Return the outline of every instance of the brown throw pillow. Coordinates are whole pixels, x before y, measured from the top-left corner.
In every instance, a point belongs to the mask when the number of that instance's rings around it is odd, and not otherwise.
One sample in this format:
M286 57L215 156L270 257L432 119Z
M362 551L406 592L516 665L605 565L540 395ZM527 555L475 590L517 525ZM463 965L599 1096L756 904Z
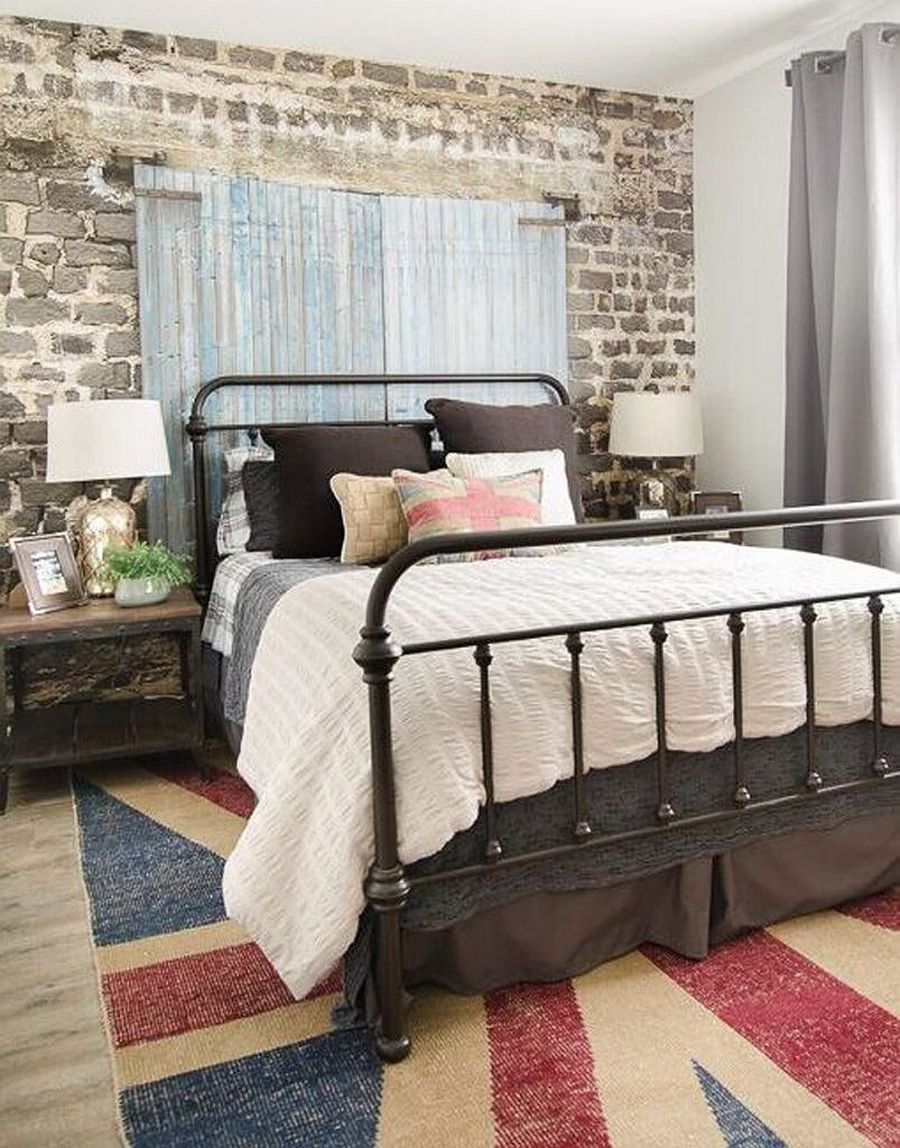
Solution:
M513 452L562 449L565 458L567 478L576 520L583 523L584 518L576 460L576 440L574 430L574 415L570 407L550 404L497 406L443 398L432 398L425 403L425 408L434 419L446 452L473 454L488 452Z
M397 492L392 478L341 473L332 477L330 485L340 505L344 529L343 545L340 553L341 562L347 564L365 564L383 561L407 543L407 525Z
M241 477L250 529L249 538L244 548L248 551L274 551L278 541L278 505L277 472L273 461L251 460L244 464Z
M339 504L329 486L332 476L342 472L364 472L369 475L388 476L397 467L419 472L430 469L426 435L416 428L399 426L305 426L291 428L263 428L263 439L274 447L278 489L278 538L274 553L276 558L330 557L340 555L343 538L343 527Z

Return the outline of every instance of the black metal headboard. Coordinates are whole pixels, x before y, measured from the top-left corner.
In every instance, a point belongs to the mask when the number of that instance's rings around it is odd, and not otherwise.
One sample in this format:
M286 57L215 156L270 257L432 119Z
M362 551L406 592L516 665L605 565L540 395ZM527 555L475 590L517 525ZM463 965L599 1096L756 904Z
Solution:
M253 439L261 425L295 426L306 425L309 420L287 421L270 418L253 422L207 422L204 411L210 397L224 388L344 387L351 385L383 388L383 417L378 419L315 422L323 426L399 425L428 428L432 425L431 419L391 418L389 395L391 386L414 385L435 385L434 397L439 396L441 388L465 386L480 387L526 386L530 384L543 388L551 403L569 406L570 398L565 386L554 377L541 373L505 374L386 374L278 376L274 375L218 377L204 384L195 396L186 428L192 446L196 548L196 591L201 600L207 600L218 556L216 550L207 487L207 435L245 431Z

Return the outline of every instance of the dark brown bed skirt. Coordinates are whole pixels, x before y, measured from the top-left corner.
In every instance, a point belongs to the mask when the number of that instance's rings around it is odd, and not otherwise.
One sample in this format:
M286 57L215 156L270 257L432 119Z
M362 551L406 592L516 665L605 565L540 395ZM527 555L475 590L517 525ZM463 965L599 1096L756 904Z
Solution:
M511 903L482 911L444 930L404 930L403 956L406 986L434 982L464 994L477 994L516 982L559 980L577 974L651 941L690 958L705 957L710 945L775 921L831 907L900 884L900 812L894 811L857 818L826 830L795 831L767 838L713 858L690 861L660 873L598 890L528 894Z

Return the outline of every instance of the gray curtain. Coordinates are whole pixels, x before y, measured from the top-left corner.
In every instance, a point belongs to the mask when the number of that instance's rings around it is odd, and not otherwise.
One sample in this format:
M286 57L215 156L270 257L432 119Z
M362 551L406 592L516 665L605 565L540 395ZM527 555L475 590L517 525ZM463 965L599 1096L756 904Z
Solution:
M788 264L788 297L786 357L785 506L882 498L900 499L900 25L867 25L849 37L846 54L814 53L803 57L792 66L793 118ZM892 519L883 523L843 525L789 532L788 544L900 569L900 523Z

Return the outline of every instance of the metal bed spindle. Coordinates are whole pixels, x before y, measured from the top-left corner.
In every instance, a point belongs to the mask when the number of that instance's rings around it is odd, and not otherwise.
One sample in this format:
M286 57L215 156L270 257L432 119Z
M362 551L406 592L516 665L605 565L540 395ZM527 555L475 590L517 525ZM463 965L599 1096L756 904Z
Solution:
M807 773L805 781L806 788L810 791L815 792L821 789L823 782L817 767L815 719L816 719L814 638L813 628L817 618L817 614L812 603L806 602L801 606L800 615L804 629L804 661L806 700L806 733L807 755Z
M733 700L735 785L734 802L738 807L744 808L751 802L751 795L745 783L744 760L743 687L742 660L742 637L745 625L741 612L733 611L728 616L727 624L731 635L732 684Z
M592 831L586 811L584 766L583 715L582 705L581 658L584 646L580 632L573 632L568 633L565 644L570 656L571 665L570 676L570 689L573 747L573 785L575 808L575 817L573 834L576 841L583 841L590 837Z
M668 754L666 728L666 713L664 645L669 635L664 622L657 620L652 625L650 629L651 638L654 644L654 677L657 742L657 769L658 795L657 818L663 824L669 824L675 817L675 811L670 799L668 773Z
M882 776L888 772L889 764L883 750L883 696L881 616L884 610L884 604L879 595L875 594L868 599L868 607L871 617L871 638L873 697L872 725L873 731L873 758L872 769L876 776Z
M489 668L493 659L489 645L480 642L474 648L474 659L479 668L480 690L480 725L483 777L485 793L485 813L486 831L485 860L494 863L502 857L502 846L497 833L494 782L492 720L490 694Z

